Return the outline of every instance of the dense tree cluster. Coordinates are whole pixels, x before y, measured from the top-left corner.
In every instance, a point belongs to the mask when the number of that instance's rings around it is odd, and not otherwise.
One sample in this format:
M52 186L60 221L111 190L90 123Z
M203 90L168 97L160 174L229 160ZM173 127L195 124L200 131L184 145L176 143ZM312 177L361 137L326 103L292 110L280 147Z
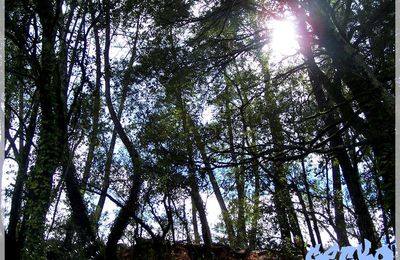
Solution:
M394 9L395 1L359 0L143 0L39 0L35 1L5 0L6 35L5 143L6 163L4 176L11 182L7 190L6 245L7 259L115 259L121 242L128 246L149 238L155 243L173 242L201 243L208 247L217 242L238 248L279 250L289 257L307 253L307 246L335 241L340 245L349 245L351 241L369 239L374 249L394 241ZM284 19L289 16L294 20L298 45L297 53L279 61L273 60L271 47L272 21ZM220 213L217 225L209 224L216 210L210 206L209 200L214 200Z

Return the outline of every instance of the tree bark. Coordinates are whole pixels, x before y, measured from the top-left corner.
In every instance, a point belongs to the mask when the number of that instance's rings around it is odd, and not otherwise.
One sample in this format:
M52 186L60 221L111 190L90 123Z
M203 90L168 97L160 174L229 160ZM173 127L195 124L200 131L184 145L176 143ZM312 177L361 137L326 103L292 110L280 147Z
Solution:
M346 226L347 227L345 220L343 202L342 190L341 181L341 177L338 160L332 160L332 173L333 185L334 199L335 221L335 231L337 235L337 238L339 246L345 246L350 245L347 234Z

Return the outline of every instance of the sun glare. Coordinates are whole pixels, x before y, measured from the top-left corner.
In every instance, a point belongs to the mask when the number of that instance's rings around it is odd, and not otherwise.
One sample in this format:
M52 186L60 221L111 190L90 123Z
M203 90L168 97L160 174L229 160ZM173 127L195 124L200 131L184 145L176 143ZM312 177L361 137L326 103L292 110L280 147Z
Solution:
M283 20L271 20L267 22L267 26L270 30L271 34L271 38L269 43L263 48L270 51L271 51L272 55L279 57L283 57L293 55L298 51L299 47L296 37L296 31L294 21L289 17Z

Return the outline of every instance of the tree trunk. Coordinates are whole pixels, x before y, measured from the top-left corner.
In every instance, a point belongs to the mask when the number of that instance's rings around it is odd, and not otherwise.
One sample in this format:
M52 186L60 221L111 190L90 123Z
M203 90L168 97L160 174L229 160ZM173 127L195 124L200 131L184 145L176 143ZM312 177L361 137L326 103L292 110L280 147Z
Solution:
M334 199L335 221L335 231L337 235L337 238L339 246L345 246L350 245L347 234L346 227L347 226L345 220L343 204L343 200L341 182L341 177L338 160L332 160L332 173L333 185Z
M18 254L19 250L20 250L17 239L17 226L20 219L20 215L21 205L23 197L23 189L25 182L27 178L28 168L30 160L29 156L33 142L37 120L38 109L38 105L35 97L33 101L34 102L27 130L25 137L25 143L21 142L21 146L19 150L19 153L15 155L18 163L18 170L11 201L11 206L9 219L9 223L7 231L6 241L8 250L7 257L16 258L20 257L13 254Z
M66 158L63 164L63 170L65 177L65 181L67 192L67 196L69 200L72 211L72 217L74 222L77 227L79 227L77 231L80 235L85 251L86 257L92 257L98 254L99 247L95 233L92 227L91 222L89 217L88 212L84 203L83 197L80 191L80 185L77 181L76 174L76 169L74 165L72 160L73 156L70 152L68 147L66 147L67 151L65 152Z
M117 137L117 132L115 128L113 130L109 148L106 157L103 180L101 189L101 193L94 212L92 216L92 221L96 231L97 231L99 222L104 205L106 198L107 193L110 182L110 178L112 162L115 145ZM93 30L95 41L96 63L96 88L99 83L100 86L101 74L101 48L99 36L99 30L98 26L95 22L93 26ZM127 88L128 87L124 86L122 92L120 103L117 114L117 118L120 119L121 117L125 102L127 92ZM95 11L91 8L91 15L93 20L95 20ZM84 186L86 181L83 181ZM100 92L100 88L98 91Z
M352 203L355 209L357 223L361 236L361 241L368 239L372 244L373 248L377 248L379 242L377 238L374 225L365 200L359 178L359 174L356 166L353 166L347 152L344 148L344 142L341 136L337 135L339 130L337 126L333 126L328 132L331 139L330 145L333 149L335 156L338 160L343 172L344 178L348 187ZM309 76L311 81L311 85L316 98L317 104L320 111L324 111L329 107L323 91L322 86L330 83L326 79L324 73L318 68L312 55L310 43L307 37L303 36L301 51L306 60L309 71ZM334 115L329 114L323 118L325 125L329 125L336 121ZM304 36L306 32L304 21L299 27Z
M294 208L286 177L286 170L284 164L279 161L274 161L272 169L273 171L273 181L275 189L274 197L274 201L277 211L277 216L281 231L281 235L284 247L290 251L292 249L290 232L292 232L294 239L294 245L300 252L304 253L304 243L297 217ZM280 121L278 108L274 94L271 88L269 71L265 64L261 64L265 79L265 101L268 105L269 110L265 112L268 120L275 152L275 156L282 155L284 142L283 129Z
M107 195L107 193L110 183L111 167L112 165L114 149L117 136L116 130L114 129L113 131L111 140L109 148L107 152L105 165L104 168L104 173L103 180L101 188L101 193L99 198L94 212L92 216L92 221L93 225L95 228L96 232L97 232L101 215Z
M93 94L93 106L92 115L93 113L92 120L92 130L90 134L88 152L84 169L82 180L82 189L84 190L90 177L90 173L94 157L94 153L95 149L98 145L98 136L99 124L100 102L100 90L101 84L100 86L101 76L101 66L96 66L96 77L95 88ZM100 59L101 58L96 52L96 64L101 64ZM96 46L98 45L97 41L100 40L95 35L96 42ZM96 50L97 53L97 47Z
M211 167L208 156L207 156L204 143L202 140L194 121L190 116L185 110L188 117L188 126L189 130L193 133L194 140L197 147L198 148L204 164L205 164L205 169L208 176L210 180L212 187L218 203L220 207L222 215L224 221L228 236L228 240L230 245L234 245L235 241L235 234L232 221L228 210L221 192L217 181Z
M377 189L376 193L377 192L379 208L380 208L382 212L383 228L384 233L385 237L385 242L388 244L390 244L390 237L389 230L388 221L387 217L385 213L385 206L384 204L382 191L381 182L378 177L376 173L374 176L374 179Z
M177 106L180 111L183 128L183 130L186 136L186 149L188 156L189 183L190 188L191 190L191 194L192 200L198 212L202 228L202 235L204 244L208 247L210 247L212 242L211 232L210 231L205 209L204 204L200 195L199 189L196 178L196 172L194 163L193 158L193 153L192 140L190 140L190 136L188 124L189 115L186 112L185 106L180 91L177 94Z
M374 153L377 161L377 169L378 173L383 179L383 185L385 206L389 212L391 226L394 226L394 182L394 135L395 137L394 128L394 96L386 90L384 84L379 81L369 66L365 63L365 58L348 40L343 38L337 31L325 8L327 3L318 1L310 1L308 6L309 16L309 21L315 33L319 38L319 42L326 50L328 54L333 60L333 64L350 90L365 116L367 122L369 135L367 138L373 148ZM394 11L394 4L392 0L381 5L393 6ZM390 14L391 8L385 8L386 13Z
M258 226L258 222L260 218L260 177L259 170L257 164L258 163L254 161L252 164L252 167L255 180L254 183L253 204L252 210L251 227L249 235L249 245L250 249L255 250L257 246L257 238Z
M311 221L309 217L309 213L307 211L307 207L305 203L303 198L303 194L301 193L297 187L296 188L296 192L297 196L299 199L300 204L302 208L303 214L305 218L306 223L309 233L311 241L312 246L315 247L316 243L313 230L311 223Z
M197 211L195 203L193 199L193 198L191 199L192 203L192 220L194 236L194 242L195 244L199 244L200 242L200 238L198 229L197 216Z
M231 111L228 100L226 102L225 107L227 115L226 116L228 132L229 142L229 147L233 165L233 170L237 195L237 229L236 227L237 233L235 246L242 248L246 247L247 241L246 230L245 207L245 191L244 172L241 167L238 167L238 161L234 145L233 126L232 127Z
M47 1L37 1L36 8L43 29L42 40L41 65L39 78L35 82L39 92L39 99L42 115L42 123L40 128L38 149L36 162L35 166L28 179L27 184L27 199L25 207L25 221L21 228L21 238L23 249L22 254L22 258L28 259L44 259L45 255L44 234L46 214L50 205L50 201L53 177L53 173L58 165L61 152L59 148L59 140L56 123L57 116L54 110L57 98L57 86L52 86L52 76L56 69L54 65L56 60L54 52L55 36L55 28L52 20L55 19L53 2Z
M320 244L322 248L322 241L320 233L318 226L318 222L315 214L315 210L314 205L311 194L309 184L307 178L307 172L304 164L304 160L301 161L302 171L302 176L305 189L307 197L307 201L308 200L311 213L310 212L312 220L313 221L314 231L316 235L318 244Z
M110 2L107 0L104 6L105 16L105 33L104 68L105 93L107 106L112 120L115 126L117 132L120 138L127 150L133 166L133 175L131 178L132 186L130 190L126 204L119 212L113 224L106 244L105 253L106 259L116 259L117 244L129 222L130 217L133 217L138 209L139 203L140 192L142 184L142 160L139 153L134 145L130 140L123 128L115 111L112 103L110 91L111 70L110 63L109 54L111 38L110 17Z
M211 234L210 230L203 201L200 195L198 185L196 180L195 173L193 166L193 162L189 162L190 172L189 175L189 185L191 189L191 196L197 210L198 211L201 224L203 243L208 247L210 247L212 242ZM191 167L190 165L191 163L192 165Z

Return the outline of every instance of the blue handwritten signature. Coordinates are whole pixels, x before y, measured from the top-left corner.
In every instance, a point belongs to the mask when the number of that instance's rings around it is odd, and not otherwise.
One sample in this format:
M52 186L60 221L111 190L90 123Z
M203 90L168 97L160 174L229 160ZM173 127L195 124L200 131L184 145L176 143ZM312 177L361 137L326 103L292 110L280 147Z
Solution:
M339 260L354 259L355 251L357 256L359 260L373 260L377 259L384 260L394 260L394 254L392 250L386 245L381 247L382 248L377 249L375 255L370 254L371 243L365 238L364 243L365 246L364 251L361 244L356 247L351 246L347 246L340 248L338 244L335 241L334 245L323 253L320 252L320 244L318 244L314 247L311 247L306 256L306 260L325 260L336 259L338 252L340 255Z

